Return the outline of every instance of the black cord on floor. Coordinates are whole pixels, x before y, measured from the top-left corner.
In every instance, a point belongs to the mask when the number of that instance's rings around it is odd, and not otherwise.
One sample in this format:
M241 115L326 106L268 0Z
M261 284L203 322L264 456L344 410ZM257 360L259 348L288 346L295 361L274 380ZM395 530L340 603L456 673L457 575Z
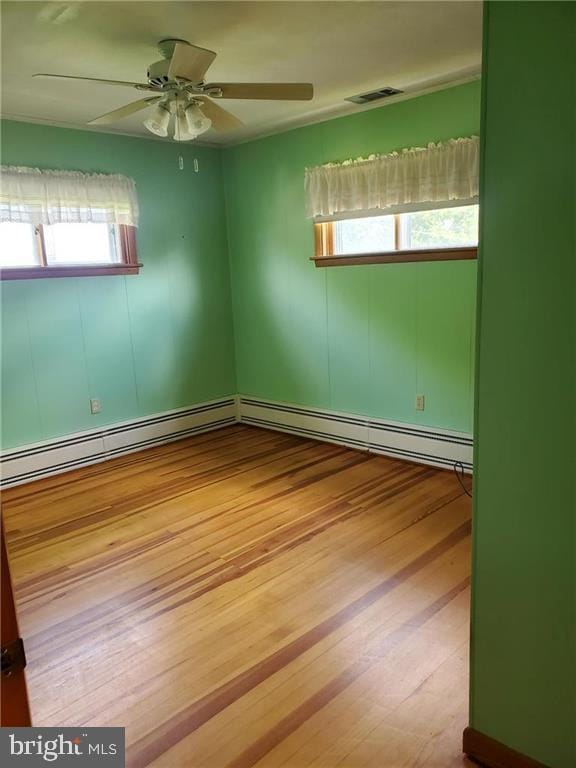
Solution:
M465 484L463 479L465 474L464 468L461 462L458 461L454 463L454 472L458 480L460 485L465 493L472 499L472 494Z

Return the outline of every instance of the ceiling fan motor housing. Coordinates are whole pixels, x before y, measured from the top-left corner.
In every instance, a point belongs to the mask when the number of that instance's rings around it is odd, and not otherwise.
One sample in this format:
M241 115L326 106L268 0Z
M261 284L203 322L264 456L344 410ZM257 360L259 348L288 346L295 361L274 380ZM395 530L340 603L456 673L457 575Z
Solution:
M147 77L150 84L158 86L164 86L170 82L168 75L170 64L170 60L162 59L150 65L147 71Z

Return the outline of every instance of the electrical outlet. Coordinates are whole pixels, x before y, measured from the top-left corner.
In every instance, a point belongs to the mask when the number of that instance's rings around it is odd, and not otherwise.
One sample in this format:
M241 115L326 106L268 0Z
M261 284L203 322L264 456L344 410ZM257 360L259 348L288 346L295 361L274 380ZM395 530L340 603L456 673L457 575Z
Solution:
M90 410L92 414L96 414L100 413L102 409L100 400L98 399L90 399Z
M415 407L417 411L424 411L425 407L425 396L421 394L417 395L416 396Z

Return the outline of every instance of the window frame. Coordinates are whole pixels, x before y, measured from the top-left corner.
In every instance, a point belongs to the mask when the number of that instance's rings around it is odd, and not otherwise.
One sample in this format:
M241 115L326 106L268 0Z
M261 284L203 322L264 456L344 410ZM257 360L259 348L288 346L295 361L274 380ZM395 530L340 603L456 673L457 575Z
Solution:
M381 213L382 216L389 215L394 217L394 228L395 250L374 252L363 252L347 254L336 254L334 248L335 242L334 225L337 220L314 222L315 253L311 260L315 262L315 267L325 267L376 264L404 263L430 261L463 260L472 260L477 258L478 246L467 246L413 249L400 249L401 227L401 213L396 212L391 214Z
M34 230L40 262L38 266L20 267L4 267L0 269L0 280L37 279L42 278L119 275L134 275L139 273L142 264L138 262L136 247L136 227L121 224L117 225L120 261L116 263L90 264L69 264L47 265L43 225L34 225Z

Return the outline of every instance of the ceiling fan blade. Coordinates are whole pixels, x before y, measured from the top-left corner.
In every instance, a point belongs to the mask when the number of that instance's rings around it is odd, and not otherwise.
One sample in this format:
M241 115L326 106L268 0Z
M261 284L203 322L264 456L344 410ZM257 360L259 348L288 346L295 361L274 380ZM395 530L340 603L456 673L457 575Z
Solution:
M35 78L72 80L98 83L119 86L132 87L143 90L158 90L154 87L146 83L140 83L94 78L63 75L57 74L38 73L31 75Z
M213 89L218 89L220 93L208 94L217 98L275 100L309 100L313 98L313 85L308 83L211 83L204 87L208 93Z
M154 96L141 99L104 114L88 122L89 125L108 124L146 108L152 104L160 100L163 96Z
M169 79L181 78L189 81L193 83L197 83L202 81L206 72L217 55L215 52L203 48L180 42L176 42L168 73Z
M241 120L231 113L213 102L207 98L198 98L202 105L201 109L205 116L209 118L212 122L212 126L217 130L222 131L233 130L244 125Z

